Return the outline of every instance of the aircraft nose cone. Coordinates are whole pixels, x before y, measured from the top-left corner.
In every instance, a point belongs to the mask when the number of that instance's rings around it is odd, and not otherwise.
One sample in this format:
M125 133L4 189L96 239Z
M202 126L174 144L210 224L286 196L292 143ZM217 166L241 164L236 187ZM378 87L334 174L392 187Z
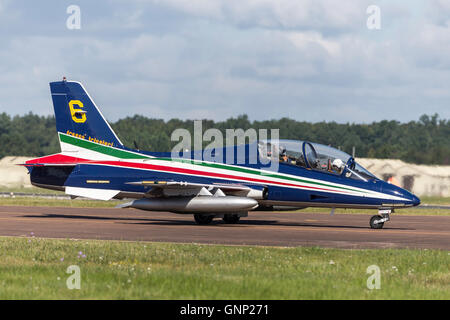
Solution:
M412 193L407 190L397 186L384 182L386 183L382 184L382 189L383 193L384 193L398 197L405 199L403 200L398 200L401 204L401 202L406 206L416 206L420 204L421 202L419 198Z
M419 198L417 196L413 195L412 196L412 205L415 206L419 205L421 202Z
M406 190L404 190L403 195L404 198L409 200L405 203L408 205L416 206L420 204L421 202L419 198L417 196Z
M406 199L408 199L407 204L414 206L416 206L420 204L421 202L419 198L415 195L408 191L403 189L403 191L402 196Z

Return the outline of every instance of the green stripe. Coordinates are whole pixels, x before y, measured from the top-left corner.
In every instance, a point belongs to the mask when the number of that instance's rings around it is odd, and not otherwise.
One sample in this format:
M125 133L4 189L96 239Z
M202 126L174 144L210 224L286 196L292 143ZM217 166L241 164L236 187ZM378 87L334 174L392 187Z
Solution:
M193 164L201 166L232 171L257 175L265 177L276 178L298 182L339 189L362 193L362 191L340 186L335 186L324 183L305 180L297 178L289 177L277 174L267 174L257 170L254 170L242 167L236 167L213 163L206 163L198 160L184 159L160 158L154 158L127 151L105 146L99 144L60 133L59 135L61 141L67 143L108 155L123 159L148 159L150 158L155 160L170 161Z
M147 159L150 157L122 150L117 149L92 142L87 140L81 139L67 135L59 134L61 141L67 143L78 146L82 148L88 149L94 151L107 155L123 159Z
M313 184L323 186L340 189L363 193L363 191L353 189L339 186L335 186L324 183L311 181L297 178L289 177L277 174L271 174L263 173L260 171L250 169L241 167L225 166L226 165L207 163L201 162L197 160L182 159L162 158L155 158L155 160L173 161L178 162L186 163L190 163L202 166L215 168L219 169L223 169L257 175L266 177L283 179L284 180L288 180L298 182Z

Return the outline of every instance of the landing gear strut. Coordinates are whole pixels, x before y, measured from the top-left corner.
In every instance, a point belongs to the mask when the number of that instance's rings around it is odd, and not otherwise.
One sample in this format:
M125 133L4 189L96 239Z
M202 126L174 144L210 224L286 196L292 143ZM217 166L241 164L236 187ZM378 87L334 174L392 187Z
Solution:
M370 227L373 229L379 229L383 228L384 224L384 222L390 221L390 215L393 211L393 209L380 209L377 215L372 216L370 220Z
M241 217L246 217L248 216L248 212L238 212L236 213L212 213L198 214L194 214L194 218L197 224L203 225L210 224L213 220L215 218L222 218L225 224L237 224L240 220Z
M239 222L240 218L241 217L237 214L225 214L223 218L223 221L228 224L235 224Z
M200 214L194 214L194 218L197 224L203 225L210 224L213 220L214 219L214 215Z

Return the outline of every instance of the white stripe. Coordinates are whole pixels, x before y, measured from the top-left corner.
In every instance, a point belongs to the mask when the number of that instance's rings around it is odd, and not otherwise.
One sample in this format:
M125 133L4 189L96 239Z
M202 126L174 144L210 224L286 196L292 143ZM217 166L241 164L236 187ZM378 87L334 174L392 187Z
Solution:
M111 148L138 155L149 157L148 159L124 159L103 154L103 153L80 147L75 146L78 150L78 157L93 160L102 161L100 160L124 161L134 163L147 163L151 162L151 164L176 168L204 171L208 173L214 173L232 175L238 175L243 178L264 179L269 180L264 183L260 183L249 181L246 183L256 183L260 185L264 185L269 184L287 188L306 189L311 190L311 188L323 188L332 189L328 191L324 190L316 190L322 192L344 194L361 197L366 197L391 200L408 201L410 200L401 197L393 196L371 190L329 182L325 180L321 180L288 174L263 170L227 164L219 164L227 167L259 171L262 175L238 171L238 172L228 169L205 167L194 162L202 163L217 164L212 162L187 159L181 159L178 160L193 161L194 163L187 163L176 161L159 160L153 157L139 153L129 151L112 147ZM305 182L294 181L281 178L267 176L267 173L271 175L276 174L286 177L305 180ZM172 174L187 175L182 173L176 173L171 171L147 169L143 168L130 168L147 171L160 171L174 173ZM189 175L212 178L223 180L230 180L226 178L210 177L204 175L188 174ZM286 183L296 185L296 187L290 186L279 186L273 182ZM342 190L338 187L355 189L355 191L346 189ZM328 184L325 186L317 185L316 183L321 183ZM304 185L310 188L301 187L300 184ZM107 165L109 166L118 167L113 165ZM243 180L234 180L238 182ZM74 154L67 154L72 156ZM77 139L76 137L70 136Z

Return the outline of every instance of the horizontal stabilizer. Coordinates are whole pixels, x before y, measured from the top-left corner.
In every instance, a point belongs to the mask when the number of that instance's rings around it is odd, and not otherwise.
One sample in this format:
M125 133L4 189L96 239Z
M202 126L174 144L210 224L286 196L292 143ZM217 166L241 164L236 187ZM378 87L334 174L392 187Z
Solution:
M81 158L63 155L61 154L56 154L33 159L27 161L21 165L26 167L49 166L75 166L81 163L86 163L90 162Z
M34 167L51 166L62 166L73 167L77 165L77 163L34 163L28 164L24 163L26 164L18 164L27 167Z
M120 190L98 189L90 188L70 187L66 187L65 190L66 194L73 196L84 197L99 200L110 200L120 192Z

